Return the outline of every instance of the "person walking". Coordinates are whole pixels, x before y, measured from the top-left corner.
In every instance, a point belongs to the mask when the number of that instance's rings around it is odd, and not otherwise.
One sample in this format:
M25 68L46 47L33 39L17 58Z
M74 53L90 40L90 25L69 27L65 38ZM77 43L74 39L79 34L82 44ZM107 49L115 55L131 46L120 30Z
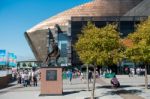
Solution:
M69 70L68 75L70 83L71 85L72 83L72 78L73 74L71 70Z
M81 81L83 82L84 81L84 77L83 72L81 72L80 77Z
M21 74L21 82L23 85L24 87L24 77L25 75L24 70Z
M32 76L32 72L30 70L28 73L28 85L31 86Z
M28 83L28 72L25 72L24 77L24 87L27 87Z
M34 70L32 73L33 85L36 86L37 86L37 74Z
M91 81L92 77L93 79L92 73L93 72L89 70L88 77L90 83Z
M17 74L18 85L19 84L21 84L21 75L19 71Z

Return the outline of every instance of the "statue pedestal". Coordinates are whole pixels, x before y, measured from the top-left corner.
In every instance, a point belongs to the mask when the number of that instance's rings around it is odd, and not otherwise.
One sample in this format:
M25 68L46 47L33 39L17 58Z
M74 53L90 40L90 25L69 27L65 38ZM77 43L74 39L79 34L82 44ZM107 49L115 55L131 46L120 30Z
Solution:
M62 68L60 67L43 67L40 69L41 75L41 92L40 96L51 95L62 95L63 89L62 73Z

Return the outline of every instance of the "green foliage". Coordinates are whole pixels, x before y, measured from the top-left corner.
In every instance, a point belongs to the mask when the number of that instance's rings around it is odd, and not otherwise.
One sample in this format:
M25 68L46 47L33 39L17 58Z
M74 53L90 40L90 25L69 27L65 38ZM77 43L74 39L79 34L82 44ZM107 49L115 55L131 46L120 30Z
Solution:
M88 64L104 65L113 64L111 63L116 63L121 56L121 54L118 54L122 52L122 48L123 46L120 40L120 38L119 34L116 30L116 26L114 25L110 25L110 24L102 28L98 28L93 24L90 22L88 22L87 26L84 27L82 31L82 34L79 35L79 38L75 45L75 48L80 58L83 62L83 63Z
M31 61L28 65L30 67L32 67Z
M127 48L126 53L127 57L133 61L138 62L143 61L141 62L148 63L150 62L150 18L147 18L149 19L145 21L138 25L137 30L133 33L128 36L128 38L132 40L133 42L133 46L131 48Z
M17 67L20 67L20 62L17 62Z
M26 67L27 66L26 63L22 63L24 64L21 66Z

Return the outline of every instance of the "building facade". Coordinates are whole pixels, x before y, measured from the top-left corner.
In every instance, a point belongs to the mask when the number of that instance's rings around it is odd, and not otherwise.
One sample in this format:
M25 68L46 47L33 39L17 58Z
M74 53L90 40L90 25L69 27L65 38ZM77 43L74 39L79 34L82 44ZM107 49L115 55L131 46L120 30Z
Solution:
M60 50L60 57L58 61L58 62L60 66L77 65L81 65L82 63L79 59L79 58L74 49L73 46L78 38L77 34L81 33L82 28L86 25L88 21L92 21L97 27L102 27L110 23L117 23L118 25L118 30L120 34L122 37L126 36L130 33L135 31L136 27L135 26L141 21L145 20L150 14L150 7L144 5L150 5L150 1L148 0L93 0L93 1L83 4L63 12L56 15L38 24L25 32L25 36L35 56L38 61L45 61L46 58L48 53L51 49L50 48L51 37L50 33L54 36L55 40L56 44L57 43ZM148 9L146 10L143 9Z
M41 61L37 61L33 59L28 59L30 60L26 60L18 61L17 64L17 69L32 69L33 67L37 68L41 67L42 63Z

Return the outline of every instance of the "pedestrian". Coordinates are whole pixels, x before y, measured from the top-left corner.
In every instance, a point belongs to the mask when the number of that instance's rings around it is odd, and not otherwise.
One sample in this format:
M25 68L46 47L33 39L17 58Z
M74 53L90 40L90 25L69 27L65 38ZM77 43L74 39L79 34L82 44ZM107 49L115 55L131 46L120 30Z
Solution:
M125 67L125 74L130 74L129 68L127 67Z
M115 75L114 76L111 80L112 87L115 88L116 88L120 87L120 84L118 80Z
M140 72L141 72L139 67L137 68L136 69L136 73L139 77L140 76Z
M33 85L36 86L37 86L37 74L34 70L32 73Z
M28 72L25 72L24 77L24 87L27 87L28 83Z
M81 71L80 78L82 82L84 79L83 71L82 73Z
M93 78L92 71L89 70L88 77L90 83L92 78Z
M71 70L69 70L68 74L70 85L72 82L72 78L73 74Z
M18 85L19 84L21 84L21 75L19 71L17 74Z
M25 77L24 70L21 74L21 82L24 86L24 75Z
M32 72L30 70L28 73L28 85L31 86L32 76Z

